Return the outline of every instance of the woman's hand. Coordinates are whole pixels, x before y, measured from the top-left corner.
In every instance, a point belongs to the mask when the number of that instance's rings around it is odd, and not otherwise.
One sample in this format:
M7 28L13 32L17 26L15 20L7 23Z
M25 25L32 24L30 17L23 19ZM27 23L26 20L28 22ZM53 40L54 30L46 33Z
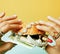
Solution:
M52 35L60 33L60 19L57 19L57 20L49 16L48 15L48 19L50 22L39 21L38 24L40 24L36 26L36 28L45 32L47 32L51 35L54 36ZM47 46L46 51L47 49L48 54L60 54L60 36L58 39L56 35L57 40L56 38L56 46L52 47L51 46Z
M13 15L9 17L4 17L5 13L1 13L3 14L0 14L0 29L1 27L0 32L1 30L4 34L5 33L10 30L18 31L19 30L22 28L22 24L21 26L22 22L23 21L15 19L18 17L15 15Z
M20 20L15 19L18 17L15 15L13 15L9 17L5 17L5 13L4 12L0 14L0 32L6 33L7 32L10 30L14 30L12 31L16 32L22 28L22 21ZM8 50L12 48L14 45L14 44L9 42L7 43L2 43L4 44L0 46L0 53ZM1 39L0 42L1 44Z

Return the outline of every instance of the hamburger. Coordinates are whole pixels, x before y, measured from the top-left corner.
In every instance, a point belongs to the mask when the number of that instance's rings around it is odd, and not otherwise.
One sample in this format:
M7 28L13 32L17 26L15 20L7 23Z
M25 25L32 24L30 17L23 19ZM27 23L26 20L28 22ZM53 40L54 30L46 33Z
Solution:
M4 36L3 34L2 40L6 42L12 42L16 44L23 45L29 47L27 46L32 47L38 46L39 47L44 47L44 49L47 45L54 46L56 44L54 38L53 40L52 36L48 35L46 35L44 31L38 30L36 27L36 25L32 24L28 26L27 27L22 29L22 30L17 33L15 33L12 31L7 32Z

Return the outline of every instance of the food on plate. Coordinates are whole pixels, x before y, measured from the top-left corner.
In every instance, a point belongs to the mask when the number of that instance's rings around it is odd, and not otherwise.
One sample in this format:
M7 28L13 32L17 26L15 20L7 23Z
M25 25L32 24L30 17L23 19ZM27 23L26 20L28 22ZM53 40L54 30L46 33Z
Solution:
M34 46L43 47L45 48L47 45L54 46L56 44L55 40L51 37L53 36L47 35L45 35L47 34L43 31L38 30L36 27L36 25L32 24L28 26L27 27L22 29L20 32L16 33L15 33L11 31L7 32L2 38L3 41L8 42L12 42L16 44L23 45L31 47L36 47Z

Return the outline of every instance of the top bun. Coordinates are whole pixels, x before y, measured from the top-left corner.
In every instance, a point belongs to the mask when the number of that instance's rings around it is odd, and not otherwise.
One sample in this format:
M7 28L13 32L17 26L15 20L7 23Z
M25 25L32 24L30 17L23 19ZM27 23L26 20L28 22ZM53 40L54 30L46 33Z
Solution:
M42 34L46 33L42 31L37 29L36 26L32 25L31 28L26 29L28 30L23 34L26 35L32 35L38 34Z

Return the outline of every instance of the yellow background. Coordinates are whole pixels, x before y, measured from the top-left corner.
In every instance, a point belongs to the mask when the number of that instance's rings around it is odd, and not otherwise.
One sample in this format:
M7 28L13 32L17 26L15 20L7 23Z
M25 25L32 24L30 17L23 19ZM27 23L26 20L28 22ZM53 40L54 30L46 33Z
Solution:
M42 20L47 20L47 16L49 16L49 15L57 18L58 17L60 16L60 0L0 0L0 12L5 11L6 13L6 15L11 16L9 15L15 14L19 17L17 18L23 19L21 20L25 23L28 23L34 21L32 22Z
M56 17L60 17L60 0L0 0L0 12L4 11L5 13L6 11L6 16L9 16L15 14L19 17L17 18L23 19L21 20L25 23L28 23L41 20L46 20L47 22L47 16L50 16L48 15L58 18ZM34 50L30 50L26 48L19 46L21 47L18 46L16 47L12 50L10 50L12 51L6 54L16 54L14 53L18 54L16 53L20 54L18 53L23 54L30 54L28 53L33 54L41 54L39 53L44 54L46 53L42 52L44 51L39 48L40 49L36 48L32 49ZM17 52L14 51L15 49L16 51ZM20 50L17 50L18 49ZM40 50L40 51L39 52L39 50ZM28 51L28 52L27 53L27 51ZM33 51L33 52L32 53L32 51Z

